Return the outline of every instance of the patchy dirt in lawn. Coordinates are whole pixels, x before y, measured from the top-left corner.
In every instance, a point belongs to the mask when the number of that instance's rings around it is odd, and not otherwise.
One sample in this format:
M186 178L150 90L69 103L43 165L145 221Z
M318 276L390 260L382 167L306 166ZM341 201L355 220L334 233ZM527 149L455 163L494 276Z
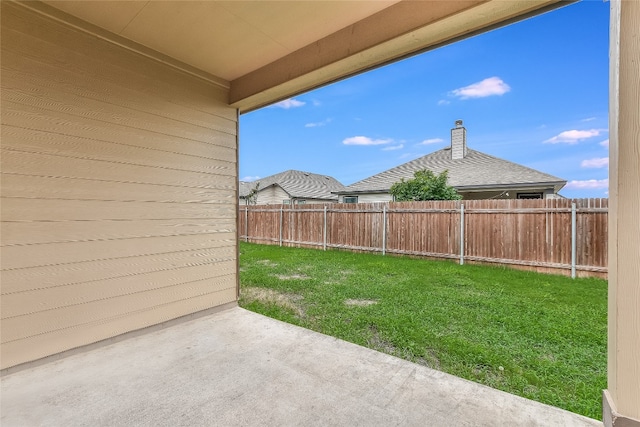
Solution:
M326 285L330 285L343 284L345 281L353 272L352 270L344 270L336 272L332 272L335 277L331 280L324 281L323 283Z
M255 262L258 264L260 264L264 266L271 267L275 267L279 264L273 262L273 261L264 259L266 260L260 260Z
M301 318L305 316L305 312L300 303L299 302L303 299L303 295L288 293L282 293L268 288L246 287L241 290L241 298L248 302L258 301L267 304L274 304L287 309L294 311L297 316Z
M348 299L344 301L344 304L348 306L368 306L377 304L378 302L377 300L357 299Z
M426 366L433 369L440 370L440 361L435 350L427 349L424 357L419 358L414 362L421 365Z
M393 344L388 341L384 340L380 335L376 325L371 324L373 325L369 325L369 330L372 336L367 340L369 347L382 352L393 355L397 354L397 348Z
M303 274L293 274L289 275L275 275L278 279L283 280L305 280L310 279L310 277Z

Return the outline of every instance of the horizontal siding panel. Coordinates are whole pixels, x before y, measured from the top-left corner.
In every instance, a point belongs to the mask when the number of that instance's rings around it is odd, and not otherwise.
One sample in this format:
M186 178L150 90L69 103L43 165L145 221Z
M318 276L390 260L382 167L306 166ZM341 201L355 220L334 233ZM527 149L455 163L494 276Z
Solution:
M229 218L235 215L235 204L191 203L132 202L93 200L43 199L35 199L5 198L2 205L2 215L5 221L72 220L78 221L91 220L114 220L161 219L180 218L184 219L205 218Z
M37 176L17 174L2 174L3 196L10 198L54 198L78 200L93 200L100 197L117 201L162 202L187 203L234 203L236 198L232 187L208 188L200 188L144 184L112 181L101 181L89 179Z
M118 101L118 106L135 111L142 111L163 118L167 118L210 129L232 133L235 126L235 117L231 119L200 111L180 105L168 103L162 98L148 95L142 92L122 87L120 82L111 82L81 73L74 69L56 67L26 58L11 52L7 52L2 54L5 60L2 66L2 77L8 88L18 88L23 92L37 96L52 96L63 90L65 95L72 95L113 105ZM11 66L6 66L8 60Z
M37 335L26 339L18 340L3 344L2 349L2 368L9 367L27 361L31 361L66 350L78 347L116 336L127 332L161 323L183 316L234 301L236 297L236 293L235 289L227 289L188 299L168 303L145 310L139 310L120 316L115 316L109 319L76 326L54 332Z
M233 247L235 243L235 233L213 233L182 236L158 237L103 241L58 243L47 245L11 246L2 248L2 257L3 269L10 269L80 262L102 259L131 256L164 252L172 252L199 247Z
M218 146L222 156L226 155L226 161L233 161L234 150L226 144L229 134L212 131L190 132L188 136L175 136L171 128L156 127L152 129L128 126L117 123L111 123L93 119L74 116L63 111L49 111L45 109L3 100L2 105L3 112L2 121L3 126L11 126L15 128L33 129L39 131L65 136L69 136L75 139L79 137L84 139L115 143L123 145L176 152L181 152L175 144L181 141L186 143L187 147L194 146L202 148L202 143L211 150Z
M136 147L145 149L205 158L221 161L235 162L236 150L228 144L228 135L220 133L212 133L206 142L173 137L160 133L137 130L119 126L108 127L98 123L102 127L98 128L73 121L58 122L47 119L38 123L38 129L33 129L33 123L38 120L39 114L28 111L22 110L13 112L14 118L10 118L8 114L2 116L2 128L3 140L17 139L21 144L20 148L42 147L42 140L52 148L59 144L115 144L122 147ZM7 112L12 109L8 104ZM98 132L106 128L106 132ZM179 143L179 147L174 144Z
M34 25L34 20L21 11L15 11L16 5L3 8L2 21L11 20L11 27L3 25L2 39L4 51L12 52L30 59L63 68L69 68L69 64L79 64L77 68L89 76L98 76L106 82L137 90L152 99L160 97L164 102L181 105L234 121L236 117L235 110L227 106L228 90L187 75L180 71L146 58L141 55L75 30L71 30L63 24L47 19L37 19L39 25Z
M98 101L85 98L69 99L71 97L62 97L58 100L49 93L45 96L32 95L16 89L7 89L3 97L3 106L18 105L31 108L35 113L61 115L68 121L86 121L97 127L102 123L155 132L161 129L164 134L191 140L207 142L211 134L218 132L234 136L236 129L227 120L219 119L217 124L213 115L212 123L217 129L213 130L172 119L121 107L117 107Z
M213 277L192 282L184 282L174 285L148 291L127 294L122 296L44 311L29 314L5 319L2 322L2 343L23 339L36 335L76 326L81 318L83 323L97 322L139 310L150 309L170 301L177 301L197 297L225 289L235 288L235 277L232 275Z
M116 257L108 259L84 261L36 267L28 267L3 271L2 295L40 289L84 283L95 281L113 279L123 279L155 272L162 272L199 265L222 263L226 261L235 260L236 251L235 247L205 247L201 248L197 247L185 250L158 252L152 254Z
M2 237L2 246L47 244L62 242L142 238L153 236L182 235L192 235L202 233L208 234L219 233L235 233L236 226L233 220L228 219L210 220L212 219L190 220L170 219L166 220L101 221L99 228L94 221L85 221L33 222L29 221L11 222L3 222L0 228Z
M232 190L238 184L235 175L215 175L181 170L167 169L151 166L143 166L69 157L65 156L6 150L2 149L2 172L42 176L57 176L126 182L133 182L166 185L174 185L192 187L205 187L209 185L226 186Z
M158 145L157 148L138 147L133 145L118 143L112 143L94 139L81 138L65 135L56 134L3 124L2 136L4 149L47 154L54 154L91 159L160 167L206 173L229 175L233 173L235 159L234 152L212 145L197 143L198 148L206 148L200 151L205 155L195 155L178 153L167 150ZM220 160L221 155L226 155L229 160Z
M40 289L3 295L2 308L2 319L28 315L33 313L104 300L136 293L145 292L177 285L201 281L210 280L213 286L223 275L227 281L229 275L235 274L235 260L195 266L191 266L170 270L155 272L122 278L100 280L52 288Z

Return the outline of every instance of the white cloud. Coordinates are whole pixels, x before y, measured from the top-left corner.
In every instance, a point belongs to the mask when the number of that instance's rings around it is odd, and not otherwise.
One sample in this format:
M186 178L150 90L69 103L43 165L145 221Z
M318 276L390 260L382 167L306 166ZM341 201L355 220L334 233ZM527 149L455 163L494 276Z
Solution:
M286 109L295 108L300 107L305 105L305 102L291 98L279 102L272 105L275 107Z
M605 157L601 158L596 158L583 160L581 163L581 167L586 168L599 168L608 167L609 163L609 157Z
M447 100L443 99L442 99L438 101L437 105L441 106L444 105L449 105L451 102Z
M321 102L317 100L313 100L313 105L316 106L321 106L322 104Z
M381 149L384 151L398 150L403 148L404 146L404 144L401 144L393 146L388 146Z
M551 144L562 143L575 144L579 142L593 137L598 136L603 132L599 129L591 129L589 130L572 130L564 131L557 135L542 142Z
M348 145L381 145L390 143L394 140L390 139L373 139L368 137L362 136L353 136L355 137L350 137L343 140L343 144Z
M402 160L403 159L414 159L422 156L424 154L417 153L413 152L415 153L407 153L401 154L398 158Z
M496 95L503 95L511 90L510 86L504 82L500 77L490 77L479 82L460 88L454 90L450 92L450 95L458 97L461 99L478 98L486 97Z
M567 183L564 189L584 189L588 190L593 189L608 189L609 183L608 179L597 180L593 179L591 180L573 180Z
M609 147L609 139L607 139L603 141L598 144L600 145L607 148Z
M260 177L258 176L246 176L239 180L242 181L249 182L254 181L260 179Z
M332 121L331 117L326 119L320 122L314 122L305 124L305 127L310 128L315 127L319 127L324 126Z
M581 122L587 122L591 121L596 120L596 117L590 117L588 118L582 119Z
M430 138L432 139L427 139L415 145L427 145L440 143L444 142L444 140L440 138Z

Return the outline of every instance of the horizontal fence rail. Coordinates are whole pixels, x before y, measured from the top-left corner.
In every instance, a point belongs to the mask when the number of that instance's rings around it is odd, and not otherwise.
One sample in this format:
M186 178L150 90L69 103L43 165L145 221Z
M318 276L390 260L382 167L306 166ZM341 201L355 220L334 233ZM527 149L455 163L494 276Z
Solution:
M241 206L239 218L239 238L248 242L289 246L338 249L419 256L457 260L461 264L468 262L499 264L538 271L576 276L593 276L607 278L607 229L608 199L552 199L548 200L474 200L354 204Z

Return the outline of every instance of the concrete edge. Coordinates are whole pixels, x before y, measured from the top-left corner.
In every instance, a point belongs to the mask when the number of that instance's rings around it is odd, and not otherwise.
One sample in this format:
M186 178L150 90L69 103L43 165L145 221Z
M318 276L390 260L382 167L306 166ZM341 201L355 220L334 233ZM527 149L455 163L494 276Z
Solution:
M222 305L210 308L146 327L121 334L116 336L78 347L38 359L13 366L0 370L0 377L4 377L15 373L47 364L72 356L104 347L112 344L164 329L183 323L210 315L233 308L238 307L237 301L233 301Z
M507 395L511 398L522 401L533 402L538 405L544 406L551 410L569 414L584 421L595 426L599 426L608 427L600 420L595 419L555 406L492 387L472 380L457 376L447 372L416 363L392 354L370 348L350 341L297 325L240 307L239 310L249 314L265 318L279 323L285 327L294 330L304 330L314 335L318 335L328 340L334 340L339 341L347 345L361 348L366 350L375 352L384 357L399 360L414 365L418 368L427 370L436 374L441 377L449 378L460 381L472 384L475 386L494 392ZM616 425L612 427L640 427L640 425Z
M640 420L630 418L620 414L617 411L614 400L606 388L603 392L603 422L605 427L640 427Z

